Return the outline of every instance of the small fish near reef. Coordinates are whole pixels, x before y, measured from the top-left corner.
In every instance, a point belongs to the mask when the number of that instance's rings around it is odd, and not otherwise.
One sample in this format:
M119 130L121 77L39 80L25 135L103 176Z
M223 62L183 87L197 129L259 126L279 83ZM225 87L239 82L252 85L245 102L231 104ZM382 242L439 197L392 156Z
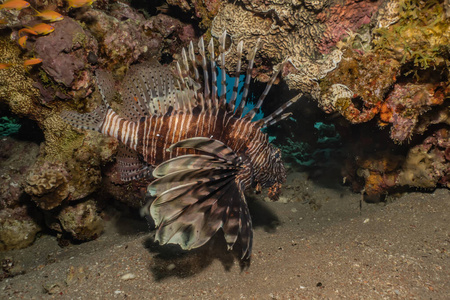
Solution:
M32 59L28 59L23 62L23 66L31 66L39 64L43 61L42 60L41 58L30 58Z
M7 69L12 66L12 64L6 63L0 63L0 70L4 70Z
M26 42L28 38L28 36L24 35L26 36L23 36L18 39L18 43L21 48L24 49L26 48Z
M34 15L40 18L45 21L54 22L60 21L64 19L63 15L62 15L57 12L50 10L45 10L41 12L40 12L36 10L36 15Z
M68 4L68 8L79 8L85 6L92 5L93 2L95 2L95 0L67 0Z
M10 9L21 10L30 6L30 3L27 2L22 0L8 0L0 4L0 10L3 9Z
M33 35L37 35L39 34L35 31L29 28L23 28L18 31L18 36L21 37L23 32Z
M31 27L28 27L26 28L34 32L35 32L39 35L46 35L54 31L55 29L55 27L51 25L44 23L40 23Z
M232 96L226 100L225 47L226 32L219 39L219 54L222 88L218 94L215 54L213 40L207 46L212 60L207 61L203 39L198 43L200 56L196 56L192 42L187 51L183 48L181 62L177 64L177 79L169 69L156 62L150 62L131 66L122 84L123 116L118 115L108 104L115 94L113 81L109 72L97 71L96 77L104 104L89 114L64 111L61 116L66 122L78 128L94 130L116 138L121 142L117 159L118 169L122 181L129 181L152 175L156 179L148 185L147 193L157 199L147 202L140 213L152 216L157 227L156 239L161 244L177 244L187 250L202 246L221 228L230 251L238 240L242 250L241 259L250 259L253 237L252 222L244 191L250 189L271 188L272 195L276 195L287 177L281 156L281 151L269 143L268 136L260 130L289 116L284 110L299 99L299 95L288 101L277 110L263 119L252 122L282 67L274 74L253 109L244 115L253 65L258 46L251 50L241 102L236 105L243 51L243 41L237 45L238 60Z

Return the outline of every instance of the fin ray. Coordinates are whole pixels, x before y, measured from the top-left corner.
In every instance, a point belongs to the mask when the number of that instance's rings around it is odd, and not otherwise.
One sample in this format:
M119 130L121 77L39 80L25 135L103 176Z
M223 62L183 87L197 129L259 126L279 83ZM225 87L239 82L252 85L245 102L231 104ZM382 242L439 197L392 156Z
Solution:
M207 155L201 155L193 154L191 155L185 155L176 157L170 160L166 161L162 163L157 167L153 173L153 177L159 178L171 173L182 170L187 169L212 168L220 167L228 161L211 156Z
M233 161L235 164L239 157L234 153L235 152L223 143L217 140L211 139L204 137L194 137L196 138L191 138L180 141L172 145L168 149L169 152L176 148L190 148L213 154L218 157L228 161Z
M147 176L151 176L153 167L147 163L139 158L138 153L122 144L119 145L118 153L116 159L118 165L117 169L120 175L120 179L124 182L141 179Z
M159 178L148 186L148 193L156 198L152 203L146 205L144 213L149 212L158 227L155 240L162 244L178 244L184 249L188 250L202 246L222 227L230 250L240 236L243 251L242 257L249 257L252 243L252 230L250 217L243 190L245 185L239 182L238 177L243 170L235 153L222 142L205 138L192 138L184 140L172 145L169 149L179 148L191 148L205 152L212 155L197 154L180 156L167 161L156 168L153 175Z

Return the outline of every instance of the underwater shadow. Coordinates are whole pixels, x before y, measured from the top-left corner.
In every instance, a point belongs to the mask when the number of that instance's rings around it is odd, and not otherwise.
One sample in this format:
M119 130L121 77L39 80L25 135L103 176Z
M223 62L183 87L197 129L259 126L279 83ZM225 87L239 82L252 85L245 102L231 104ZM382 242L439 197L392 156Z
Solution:
M184 250L178 245L169 244L165 245L159 245L159 243L154 241L155 231L147 238L143 242L144 247L152 254L153 258L149 267L155 280L159 281L170 277L187 278L200 273L217 260L221 263L225 271L230 271L232 267L238 263L241 272L249 267L251 263L251 259L245 260L241 260L242 248L238 241L229 252L222 230L219 230L204 246L191 250ZM279 218L267 206L264 202L257 200L250 194L247 198L252 219L253 228L261 227L267 232L274 232L279 222ZM150 217L149 224L152 226Z
M261 227L267 232L271 233L275 232L278 225L280 225L280 221L278 217L274 212L274 211L269 208L266 203L261 200L257 199L255 195L246 195L246 197L252 219L253 228Z
M108 212L106 213L107 217L111 220L111 225L118 234L122 236L126 236L146 234L150 231L154 229L154 224L145 218L139 215L139 210L135 208L131 208L122 203L115 202L112 207L107 208Z
M250 261L240 261L239 255L241 252L239 245L235 245L231 251L227 251L227 246L222 232L218 231L204 246L189 251L181 249L179 245L168 244L166 245L159 245L159 243L154 241L155 232L143 242L144 247L154 256L149 267L156 281L161 281L170 277L187 278L200 273L212 264L216 260L220 261L225 271L230 271L236 260L240 265L241 271L250 266Z

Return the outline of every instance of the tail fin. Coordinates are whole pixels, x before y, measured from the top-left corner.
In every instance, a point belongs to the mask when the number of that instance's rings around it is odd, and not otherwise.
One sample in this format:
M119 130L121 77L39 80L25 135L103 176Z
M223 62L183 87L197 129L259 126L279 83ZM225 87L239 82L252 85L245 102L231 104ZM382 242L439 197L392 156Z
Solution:
M105 119L108 109L105 105L101 105L93 111L89 113L81 114L76 112L70 111L63 111L61 114L62 119L69 124L77 128L81 128L82 129L99 131Z

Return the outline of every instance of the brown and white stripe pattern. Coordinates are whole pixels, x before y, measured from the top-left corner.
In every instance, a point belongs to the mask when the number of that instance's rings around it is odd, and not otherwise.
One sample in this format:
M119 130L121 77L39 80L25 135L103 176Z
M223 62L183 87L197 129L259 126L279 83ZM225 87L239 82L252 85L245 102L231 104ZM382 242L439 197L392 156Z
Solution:
M119 140L125 145L131 149L136 150L139 142L139 130L140 124L135 122L129 121L121 117L110 108L108 108L104 121L101 125L99 131L105 135L114 137Z

